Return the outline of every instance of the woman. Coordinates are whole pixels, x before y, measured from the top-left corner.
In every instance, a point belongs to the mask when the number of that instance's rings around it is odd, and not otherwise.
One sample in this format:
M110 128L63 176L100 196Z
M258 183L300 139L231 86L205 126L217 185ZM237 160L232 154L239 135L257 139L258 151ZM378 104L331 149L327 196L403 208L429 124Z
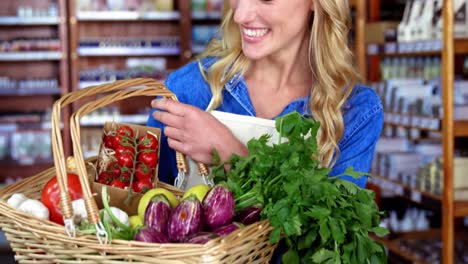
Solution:
M318 138L321 165L332 167L331 175L339 174L352 165L356 171L369 172L374 149L382 128L383 118L382 107L378 97L371 89L355 84L357 74L354 69L352 53L348 47L347 42L350 19L348 1L342 0L226 0L226 11L220 28L221 38L213 40L197 62L193 62L172 73L166 81L166 86L176 94L180 102L163 99L154 100L151 106L164 111L154 110L148 121L148 126L165 128L161 144L160 179L166 182L172 182L176 173L174 149L198 161L208 164L212 162L212 150L216 148L222 160L227 160L232 153L248 155L246 147L236 139L227 128L205 110L216 110L271 119L293 111L310 116L321 123ZM347 177L361 187L366 186L366 176L356 180Z

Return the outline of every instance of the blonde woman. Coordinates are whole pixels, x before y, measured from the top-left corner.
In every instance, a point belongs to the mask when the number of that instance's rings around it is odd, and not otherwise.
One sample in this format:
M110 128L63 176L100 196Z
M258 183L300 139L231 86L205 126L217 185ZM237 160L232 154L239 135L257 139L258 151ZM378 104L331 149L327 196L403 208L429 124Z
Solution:
M159 176L161 180L172 183L177 174L174 149L183 153L195 160L208 164L212 161L212 149L216 149L224 161L233 153L247 155L246 147L221 123L204 109L211 109L243 115L272 119L293 111L309 116L321 123L318 139L322 166L332 166L332 174L340 174L349 166L353 166L356 171L369 172L375 145L381 132L383 121L382 107L378 97L371 89L354 83L357 79L352 54L347 44L350 19L348 1L343 0L226 0L226 10L220 29L221 37L212 41L200 59L185 66L171 74L166 82L167 87L175 93L180 101L158 99L151 102L154 109L147 124L165 129L161 142L161 156ZM346 178L363 188L366 183L366 177L356 179Z

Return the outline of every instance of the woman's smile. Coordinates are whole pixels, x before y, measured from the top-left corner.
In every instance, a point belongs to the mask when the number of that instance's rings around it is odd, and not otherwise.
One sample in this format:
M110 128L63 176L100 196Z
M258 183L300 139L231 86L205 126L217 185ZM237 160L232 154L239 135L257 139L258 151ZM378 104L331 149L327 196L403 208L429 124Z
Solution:
M249 43L257 43L261 41L266 38L266 37L270 31L269 29L265 28L250 28L242 27L242 34L244 41L248 42Z

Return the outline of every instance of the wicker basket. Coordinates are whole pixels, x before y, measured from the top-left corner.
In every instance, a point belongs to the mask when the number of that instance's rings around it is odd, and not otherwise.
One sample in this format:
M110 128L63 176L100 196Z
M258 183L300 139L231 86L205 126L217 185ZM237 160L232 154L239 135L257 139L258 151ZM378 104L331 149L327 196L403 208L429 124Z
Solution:
M97 109L118 101L135 96L162 96L176 99L174 95L161 84L149 79L134 79L91 87L70 93L56 101L53 108L52 127L52 142L55 166L42 172L0 190L0 225L16 254L15 259L21 263L189 263L268 263L276 246L269 243L269 236L271 228L266 220L250 225L227 236L214 239L203 245L195 244L157 244L132 241L114 240L110 243L104 243L98 237L91 235L82 235L78 232L74 233L74 228L70 221L66 220L66 227L22 213L11 207L5 201L14 193L23 193L31 198L39 198L42 188L48 180L57 175L61 196L61 208L65 219L72 219L73 213L70 198L67 191L64 175L75 165L79 176L90 223L100 226L100 221L96 202L91 192L87 174L88 166L82 155L79 123L81 117ZM60 126L60 112L62 108L82 98L101 94L106 95L86 104L73 114L70 120L70 129L72 137L75 164L67 163L64 154ZM156 186L167 189L179 197L183 192L171 186L157 181ZM177 152L178 168L181 173L185 172L185 158Z

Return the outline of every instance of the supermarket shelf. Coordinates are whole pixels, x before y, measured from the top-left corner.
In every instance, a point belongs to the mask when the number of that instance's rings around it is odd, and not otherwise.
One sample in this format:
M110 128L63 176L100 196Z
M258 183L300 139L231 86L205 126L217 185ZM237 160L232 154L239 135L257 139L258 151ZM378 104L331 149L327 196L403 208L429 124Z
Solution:
M43 161L31 164L23 164L13 161L3 161L3 159L0 163L0 179L5 180L3 179L10 178L19 179L28 177L36 174L54 166L52 161Z
M397 195L402 196L408 198L414 202L419 203L425 198L427 199L434 200L439 202L443 199L441 196L433 193L419 190L415 189L410 186L394 180L389 179L385 177L379 176L372 174L371 179L387 183L390 188L389 189Z
M104 84L112 82L110 81L81 81L80 83L79 81L78 88L81 89L86 88L92 86L94 86Z
M462 121L455 121L454 124L454 136L457 137L468 137L468 120L464 120Z
M30 26L39 25L37 26L44 25L58 25L60 21L60 17L28 17L6 16L2 16L4 17L0 17L0 26L4 26L25 25L32 25Z
M63 57L62 56L61 52L51 51L36 51L32 52L1 52L0 55L0 61L30 61L55 60L59 60Z
M44 95L51 95L49 96L57 95L61 94L61 90L59 88L53 89L44 89L38 88L36 89L8 89L0 90L0 96L10 96L14 97L21 96Z
M81 119L80 124L81 126L86 127L103 126L105 122L113 121L116 122L120 123L141 124L146 124L146 123L148 119L148 114L139 114L137 115L129 115L107 116L99 116L101 117L93 116L85 116Z
M166 56L179 55L180 51L180 47L165 47L143 48L136 48L130 47L126 48L122 47L108 47L104 48L94 47L81 47L77 49L80 56L142 56L146 55L151 56Z
M425 262L408 252L402 251L398 245L399 242L398 239L388 240L390 239L380 238L371 234L371 238L376 241L381 243L382 244L391 252L397 255L414 264L417 263L417 264L421 264L425 263Z
M441 56L442 48L441 41L423 41L425 42L403 43L388 43L384 45L374 44L372 43L367 45L367 55L375 55L387 57L403 57L426 56ZM468 54L468 37L463 39L455 39L454 44L454 53L458 55Z
M221 12L208 12L198 11L194 11L191 13L193 21L194 20L220 20L222 16Z
M203 52L206 48L206 45L193 45L192 48L193 53L195 54L199 54Z
M83 11L76 14L79 21L165 21L178 20L180 17L180 13L176 11L172 12L143 12L145 13L134 11Z
M14 98L13 100L7 96L0 97L0 112L18 112L39 111L43 111L48 108L52 108L54 102L54 98L49 95L25 95L23 96L19 96Z

